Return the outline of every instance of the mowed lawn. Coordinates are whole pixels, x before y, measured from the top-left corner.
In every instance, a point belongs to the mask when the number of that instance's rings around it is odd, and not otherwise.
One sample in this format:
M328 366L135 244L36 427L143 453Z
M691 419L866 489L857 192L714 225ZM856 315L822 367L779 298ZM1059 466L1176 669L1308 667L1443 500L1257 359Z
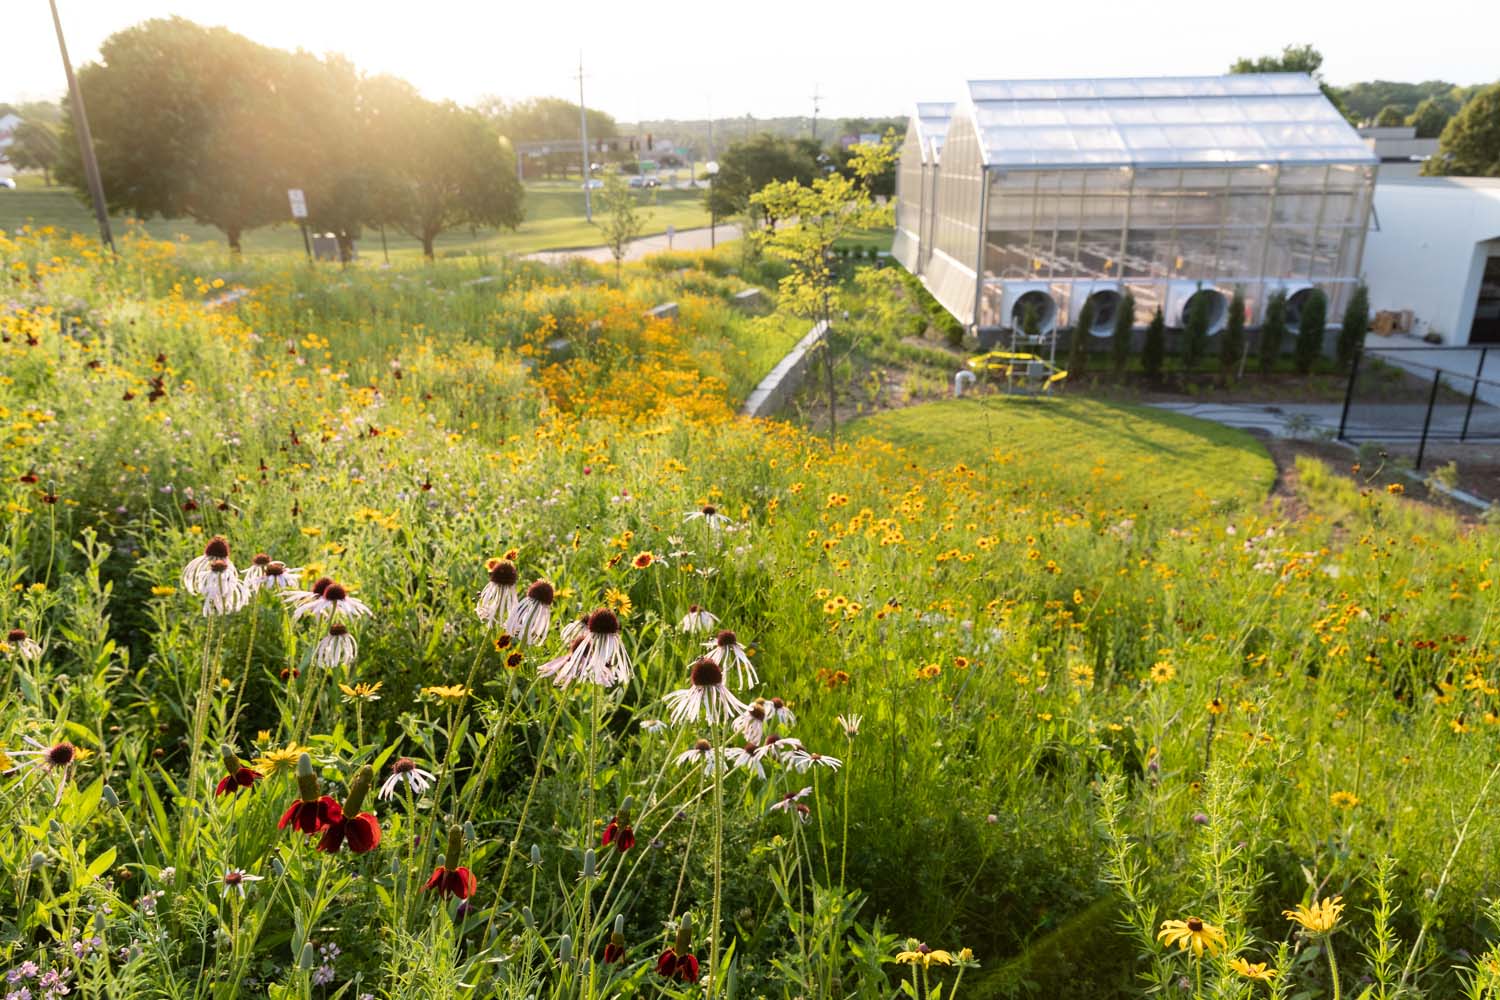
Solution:
M1014 465L1040 495L1056 495L1080 468L1088 468L1096 506L1129 508L1175 506L1185 511L1208 504L1239 506L1265 498L1274 480L1275 466L1266 451L1249 433L1151 408L1061 396L1055 397L973 397L926 404L885 412L856 422L850 430L905 446L920 460L933 465L961 462L974 466Z
M436 243L436 255L444 257L496 254L524 254L539 250L595 246L604 242L596 190L594 222L585 221L581 181L536 181L527 186L524 204L525 219L516 230L459 228L440 235ZM92 210L69 187L44 187L39 177L22 176L18 191L0 191L0 230L15 232L23 226L48 226L90 234L96 231ZM645 234L663 232L669 225L681 230L710 224L701 189L634 191L643 215ZM139 224L119 215L111 217L117 232L140 225L154 238L204 246L209 253L228 250L219 230L184 219L173 220L153 219ZM251 230L244 236L244 252L252 254L302 254L302 234L289 223ZM420 242L390 227L384 236L392 258L414 258L420 255ZM370 228L357 243L362 257L382 259L380 231Z

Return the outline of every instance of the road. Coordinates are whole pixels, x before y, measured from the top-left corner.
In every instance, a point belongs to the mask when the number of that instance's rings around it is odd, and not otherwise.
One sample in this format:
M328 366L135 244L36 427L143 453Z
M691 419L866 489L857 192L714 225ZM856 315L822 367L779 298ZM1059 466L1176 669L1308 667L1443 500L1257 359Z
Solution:
M627 245L625 260L636 261L650 254L670 249L679 250L695 250L710 249L711 233L708 227L676 231L669 247L665 232L642 237ZM595 246L570 249L539 251L526 255L526 259L536 260L551 264L557 264L571 258L581 258L602 263L613 262L613 257L608 246ZM739 226L731 224L721 224L714 227L712 241L722 242L737 239L741 236Z

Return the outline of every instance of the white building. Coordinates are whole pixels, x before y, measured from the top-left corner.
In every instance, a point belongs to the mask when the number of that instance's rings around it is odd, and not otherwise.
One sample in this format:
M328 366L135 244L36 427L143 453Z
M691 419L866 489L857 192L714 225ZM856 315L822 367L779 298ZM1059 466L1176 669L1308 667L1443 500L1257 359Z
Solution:
M1381 181L1418 177L1425 161L1438 153L1439 140L1435 138L1417 138L1415 126L1403 126L1383 127L1371 126L1358 129L1359 135L1365 139L1380 162L1379 176Z
M1426 178L1388 179L1383 165L1374 200L1375 212L1365 246L1363 268L1373 310L1411 310L1414 315L1413 335L1437 334L1445 344L1500 343L1500 178Z

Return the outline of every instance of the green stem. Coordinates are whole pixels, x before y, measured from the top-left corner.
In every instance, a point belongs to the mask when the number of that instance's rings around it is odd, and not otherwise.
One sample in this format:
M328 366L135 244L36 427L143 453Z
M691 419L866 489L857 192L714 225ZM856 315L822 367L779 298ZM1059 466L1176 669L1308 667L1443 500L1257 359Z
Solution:
M723 841L724 827L723 776L724 769L722 759L715 759L714 781L714 813L713 892L710 949L710 979L708 1000L714 1000L720 985L720 932L723 884ZM713 732L715 754L719 753L721 743L717 725Z
M1340 1000L1340 985L1339 972L1330 935L1324 942L1324 946L1330 970L1332 993L1332 1000Z

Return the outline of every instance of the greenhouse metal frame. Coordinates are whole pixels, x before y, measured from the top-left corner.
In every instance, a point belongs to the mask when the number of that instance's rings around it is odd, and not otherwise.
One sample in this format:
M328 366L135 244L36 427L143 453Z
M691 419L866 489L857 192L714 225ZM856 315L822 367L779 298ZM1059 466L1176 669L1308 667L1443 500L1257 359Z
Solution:
M1093 300L1092 334L1108 336L1127 290L1137 303L1132 325L1143 326L1160 307L1169 327L1181 328L1196 296L1202 296L1211 335L1224 327L1232 293L1243 294L1252 326L1277 290L1288 297L1289 322L1295 328L1301 305L1316 287L1325 291L1335 317L1358 279L1378 160L1307 74L1245 74L1214 77L969 82L966 96L943 123L935 105L918 105L898 169L895 255L957 319L974 329L986 346L1030 319L1043 337L1075 323L1084 301ZM941 122L947 127L941 141L931 137Z

